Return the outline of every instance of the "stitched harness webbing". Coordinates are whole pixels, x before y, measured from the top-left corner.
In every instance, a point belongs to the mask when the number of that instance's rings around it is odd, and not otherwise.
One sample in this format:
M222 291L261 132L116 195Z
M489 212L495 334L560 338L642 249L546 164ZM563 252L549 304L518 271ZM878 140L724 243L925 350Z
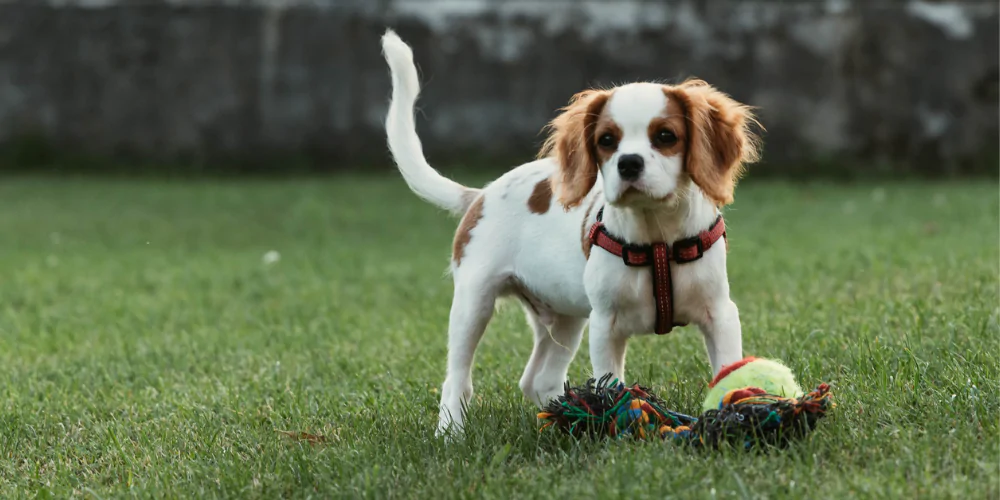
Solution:
M662 242L638 245L627 243L610 234L602 222L603 206L597 213L596 222L590 227L589 238L591 244L602 248L612 254L621 257L626 266L652 266L653 294L656 310L655 333L660 335L668 333L676 326L685 326L674 322L673 295L670 261L680 264L699 260L710 247L720 239L726 238L725 224L721 214L708 230L703 231L696 236L678 241L669 246Z

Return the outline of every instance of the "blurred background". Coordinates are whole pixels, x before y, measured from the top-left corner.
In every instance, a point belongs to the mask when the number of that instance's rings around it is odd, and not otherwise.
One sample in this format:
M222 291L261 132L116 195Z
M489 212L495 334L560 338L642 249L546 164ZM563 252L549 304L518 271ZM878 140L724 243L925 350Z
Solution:
M584 88L647 79L674 81L697 75L757 108L766 129L764 162L751 170L753 176L844 177L906 173L937 176L997 173L998 157L998 5L996 1L848 0L753 1L725 0L594 1L536 0L0 0L0 164L4 170L68 172L109 169L130 171L325 172L390 168L382 127L390 87L388 71L379 53L379 36L390 25L413 47L425 86L418 126L432 164L469 170L508 168L531 158L541 141L539 131L572 94Z
M818 495L831 498L1000 498L996 443L1000 442L1000 188L998 1L848 0L0 0L0 498L136 497L201 498L367 497L632 498L663 496L730 498ZM809 442L783 453L725 453L705 459L655 446L579 445L538 434L534 410L517 384L532 349L531 332L517 306L498 308L476 356L473 438L455 447L432 439L445 364L452 283L447 274L457 221L412 194L392 165L382 128L391 82L378 40L388 26L413 46L424 87L416 122L431 164L465 184L480 186L537 154L543 125L580 89L651 79L672 82L698 76L759 110L764 136L763 162L752 166L727 210L727 275L740 315L744 352L784 360L804 385L832 383L840 410ZM680 410L700 408L711 372L702 337L692 325L668 336L630 341L627 372ZM570 381L590 376L589 348L584 345L571 366ZM324 440L324 446L288 445L287 436Z

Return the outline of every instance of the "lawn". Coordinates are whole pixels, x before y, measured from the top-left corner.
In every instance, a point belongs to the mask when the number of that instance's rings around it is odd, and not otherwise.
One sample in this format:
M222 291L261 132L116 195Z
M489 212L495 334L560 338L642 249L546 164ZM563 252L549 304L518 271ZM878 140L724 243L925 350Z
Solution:
M997 498L1000 493L1000 377L998 345L999 206L997 181L846 186L745 182L728 214L732 291L741 311L746 353L784 359L806 387L829 381L839 405L810 439L769 453L695 452L666 443L580 441L536 430L535 409L523 399L516 384L531 347L531 336L517 306L502 307L487 333L477 359L475 401L466 438L449 444L433 437L438 391L443 375L451 286L446 270L455 220L416 199L395 175L287 181L184 181L1 179L0 192L0 497L292 497L683 498ZM699 334L691 327L664 337L644 337L630 343L629 379L649 384L679 410L697 412L710 372ZM576 382L589 375L586 344L570 369ZM302 431L326 437L322 444L292 439L279 431Z

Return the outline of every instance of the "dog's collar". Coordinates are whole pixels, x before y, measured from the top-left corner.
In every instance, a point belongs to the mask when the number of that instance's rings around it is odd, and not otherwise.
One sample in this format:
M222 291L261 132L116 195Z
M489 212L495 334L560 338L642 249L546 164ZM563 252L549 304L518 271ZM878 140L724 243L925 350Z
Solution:
M673 296L670 261L680 264L699 260L713 244L726 237L725 222L720 214L708 230L703 231L696 236L677 241L670 245L662 242L638 245L628 243L610 234L602 222L603 206L597 213L596 221L589 231L589 240L591 244L602 248L612 254L621 257L626 266L652 266L653 292L656 311L655 334L667 334L676 326L684 326L684 324L674 323Z

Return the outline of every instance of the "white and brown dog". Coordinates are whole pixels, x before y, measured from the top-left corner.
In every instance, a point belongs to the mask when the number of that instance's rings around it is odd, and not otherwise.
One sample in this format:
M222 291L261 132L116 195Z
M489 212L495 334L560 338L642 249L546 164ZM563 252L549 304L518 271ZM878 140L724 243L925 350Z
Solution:
M438 174L425 160L412 116L420 85L411 50L391 29L382 38L383 53L391 69L393 89L386 125L389 147L409 187L421 198L462 217L454 241L451 268L455 286L448 331L447 374L442 388L438 432L463 425L463 410L473 393L472 368L475 352L499 297L514 296L522 302L534 335L534 348L519 383L526 397L540 405L560 394L589 318L591 359L594 377L610 374L624 382L626 343L631 335L667 332L673 325L695 323L703 334L713 372L742 358L742 336L738 309L730 299L725 244L711 245L725 234L719 208L731 202L736 181L746 163L756 160L757 142L749 127L756 123L749 109L701 81L690 81L676 86L638 82L605 90L579 92L549 125L550 133L537 160L511 170L481 190L463 186Z

